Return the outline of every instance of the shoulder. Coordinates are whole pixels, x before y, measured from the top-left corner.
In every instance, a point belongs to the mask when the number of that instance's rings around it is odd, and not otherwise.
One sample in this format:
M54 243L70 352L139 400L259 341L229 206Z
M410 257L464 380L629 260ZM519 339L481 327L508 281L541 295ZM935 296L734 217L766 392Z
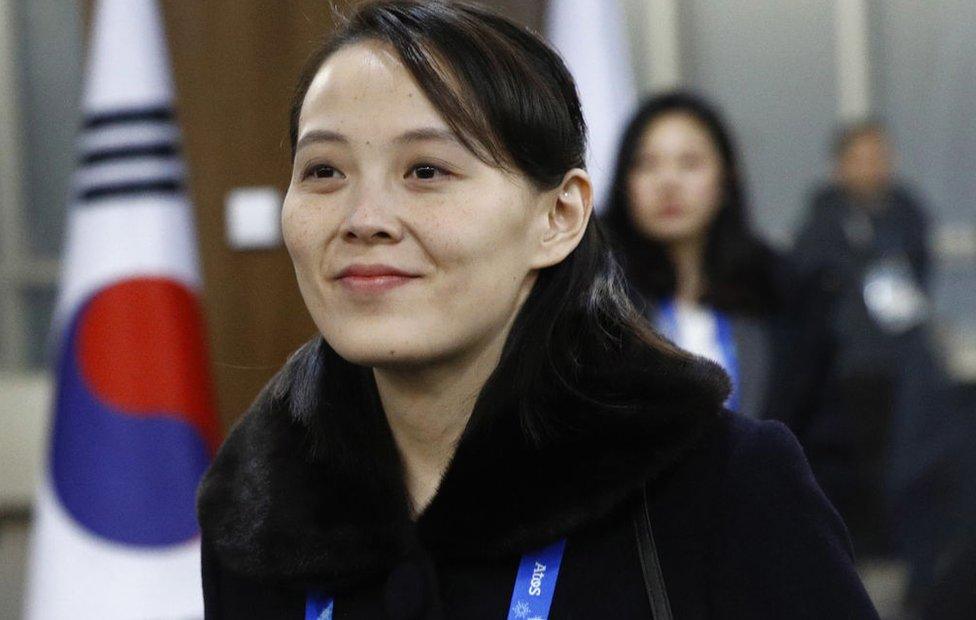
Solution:
M849 207L842 191L836 185L830 184L816 188L809 193L808 206L797 234L790 254L795 258L809 259L811 257L818 257L825 252L829 254L833 246L844 242L843 225Z
M677 615L763 618L840 618L873 619L878 618L856 572L845 526L814 480L801 449L788 429L778 422L756 420L723 411L698 446L674 472L668 484L658 490L653 501L653 519L666 581Z
M720 417L718 432L727 454L727 478L729 482L752 486L756 484L775 487L783 485L785 480L793 480L814 483L800 445L786 426L774 421L763 421L725 412Z
M791 538L791 528L779 526L789 522L809 521L822 531L836 554L849 558L852 554L846 529L841 519L816 482L803 451L792 432L779 421L758 420L726 412L720 418L712 450L721 468L720 485L716 492L716 503L730 527L742 527L741 534L755 533L765 537L778 533ZM775 522L776 528L764 531L759 527L764 521Z
M810 215L818 215L825 211L830 211L839 208L843 202L843 192L837 184L831 182L817 185L810 188L807 193L807 201L810 207Z
M849 206L844 194L840 187L834 183L827 183L811 188L807 193L807 206L799 232L798 241L807 241L820 240L820 238L839 227Z
M893 185L891 189L891 199L893 204L906 218L914 220L919 224L923 224L927 222L927 214L924 200L920 196L916 189L907 183L899 182Z
M846 533L840 520L815 481L802 449L791 431L780 422L756 419L724 411L717 418L710 432L705 435L700 446L689 457L683 468L688 471L706 469L710 471L713 500L727 511L780 510L792 513L794 508L810 504L832 517L831 524L839 526L838 534L846 540Z
M716 499L726 528L736 531L736 542L728 543L733 547L788 545L799 549L807 545L816 545L818 550L846 564L852 564L853 556L848 533L842 519L826 497L815 479L802 449L791 431L780 422L756 420L728 413L723 419L725 456L721 488Z
M914 208L920 208L922 201L916 188L903 180L897 180L891 184L890 190L890 194L893 199L899 202Z
M715 583L722 607L759 612L754 606L761 604L770 616L875 618L875 613L855 570L848 533L840 517L816 483L802 450L791 432L779 422L754 420L731 414L724 414L719 431L724 463L720 487L716 492L713 515L712 546L716 564L728 576Z
M690 502L694 502L694 510L709 515L710 525L721 525L724 529L742 527L747 536L760 519L773 519L780 522L813 512L815 520L829 530L840 554L850 556L847 533L840 518L820 489L813 477L801 447L787 427L777 421L759 420L723 410L716 418L697 446L688 452L659 492L667 505L664 512L675 513L687 510Z

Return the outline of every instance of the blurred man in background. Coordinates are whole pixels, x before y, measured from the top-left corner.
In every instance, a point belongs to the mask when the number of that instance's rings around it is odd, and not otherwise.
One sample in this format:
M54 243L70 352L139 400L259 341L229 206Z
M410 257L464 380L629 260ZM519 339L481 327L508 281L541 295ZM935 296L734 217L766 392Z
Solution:
M949 411L946 380L932 346L928 327L930 263L927 241L928 219L917 197L894 176L895 153L884 125L872 119L840 128L833 143L834 179L815 190L792 255L796 275L793 299L801 347L793 352L794 366L787 389L793 390L783 416L801 440L822 487L848 523L860 559L900 555L910 562L910 598L919 599L932 583L938 556L960 529L953 516L960 514L960 498L950 490L963 488L960 439L965 436Z
M860 555L889 555L891 547L883 494L885 457L892 428L892 415L902 373L900 350L905 346L905 337L923 322L927 311L925 291L929 269L925 215L908 190L893 181L893 151L883 126L875 121L867 121L841 128L833 142L834 180L815 191L793 254L801 285L799 311L805 315L806 341L814 355L805 356L803 363L814 364L803 372L815 396L808 411L793 422L806 445L810 459L824 489L847 520Z

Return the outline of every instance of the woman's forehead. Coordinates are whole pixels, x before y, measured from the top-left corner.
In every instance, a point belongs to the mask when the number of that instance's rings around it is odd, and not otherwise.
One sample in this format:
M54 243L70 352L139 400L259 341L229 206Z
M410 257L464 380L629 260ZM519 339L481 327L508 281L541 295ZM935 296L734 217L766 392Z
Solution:
M697 148L715 149L714 140L706 125L694 115L684 111L673 111L664 113L648 122L644 127L638 145L640 150L668 147Z
M351 83L369 83L402 89L404 78L410 79L409 73L393 48L380 42L364 41L343 46L332 54L323 62L312 81L308 92L308 96L337 84L347 85Z
M312 81L306 95L299 120L299 139L308 132L325 131L374 135L377 140L394 138L407 131L421 127L449 131L448 125L430 102L392 48L377 42L365 42L350 45L340 49L323 64Z

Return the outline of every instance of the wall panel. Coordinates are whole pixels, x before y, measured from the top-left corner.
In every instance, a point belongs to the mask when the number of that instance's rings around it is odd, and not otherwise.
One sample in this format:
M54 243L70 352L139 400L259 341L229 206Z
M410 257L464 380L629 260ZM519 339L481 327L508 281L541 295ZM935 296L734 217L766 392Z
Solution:
M827 144L834 126L837 105L833 43L833 3L819 0L750 0L691 0L679 3L681 63L685 85L709 96L724 109L735 133L746 168L749 192L752 197L753 219L761 230L775 239L786 240L797 225L808 188L826 172Z

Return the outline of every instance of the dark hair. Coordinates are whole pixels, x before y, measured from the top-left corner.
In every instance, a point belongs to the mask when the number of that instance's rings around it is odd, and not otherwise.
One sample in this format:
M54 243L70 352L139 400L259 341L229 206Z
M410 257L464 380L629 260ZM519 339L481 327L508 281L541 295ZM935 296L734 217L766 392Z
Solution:
M567 171L584 163L585 127L573 79L559 56L537 36L483 9L458 3L388 0L366 4L341 26L335 38L313 56L298 88L290 121L294 146L302 100L313 76L331 53L351 43L373 39L393 47L432 103L474 152L521 172L541 187L557 187ZM562 262L541 270L510 331L498 365L479 395L473 416L502 407L517 407L523 428L531 441L544 442L556 432L541 412L558 410L571 422L572 411L593 410L645 414L643 394L658 393L650 374L687 377L676 369L696 364L694 373L705 374L698 362L657 335L629 302L620 271L594 218L588 225L578 246ZM314 425L314 411L323 397L334 403L359 397L350 392L353 376L364 376L319 338L298 352L289 363L280 383L279 398L289 397L292 414ZM709 384L702 378L695 383L688 402L720 404L728 387L723 376ZM337 370L322 374L323 367Z
M608 206L604 219L615 247L636 295L653 303L674 294L677 282L674 268L663 243L642 233L634 223L628 188L628 181L645 129L664 114L689 114L705 128L720 156L723 172L721 203L717 215L708 228L704 262L706 290L701 301L723 310L751 314L766 313L776 304L772 251L752 233L749 226L744 185L733 142L718 112L698 96L684 92L671 92L649 99L641 105L626 127L618 152Z
M864 136L870 134L877 134L886 135L887 131L886 124L879 118L873 117L869 117L846 123L836 129L832 138L830 152L834 159L839 159L851 145L855 141Z
M300 80L291 106L290 133L293 157L296 145L300 114L306 93L319 68L336 51L351 44L369 40L390 45L436 109L465 146L484 161L522 172L540 188L555 188L569 169L585 167L585 124L573 80L559 56L532 33L488 11L471 6L439 2L393 1L371 2L343 22L335 36L311 56Z

